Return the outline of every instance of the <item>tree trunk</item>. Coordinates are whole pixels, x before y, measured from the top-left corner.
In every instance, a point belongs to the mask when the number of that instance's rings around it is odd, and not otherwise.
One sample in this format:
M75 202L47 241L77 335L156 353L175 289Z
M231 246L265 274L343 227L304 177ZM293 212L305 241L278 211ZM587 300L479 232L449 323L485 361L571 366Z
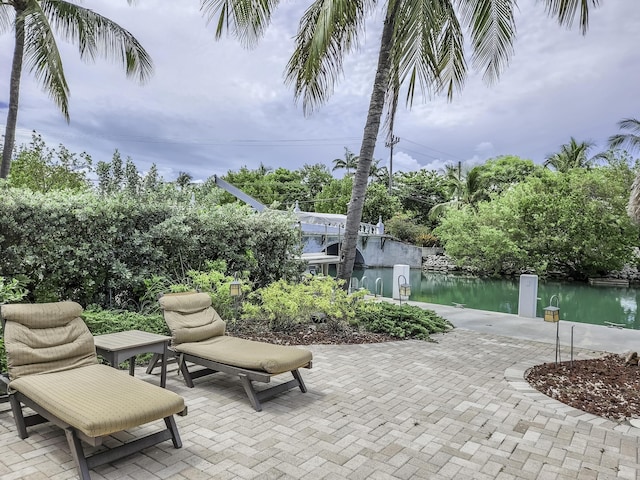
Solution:
M632 186L629 200L627 208L627 212L632 221L637 225L640 225L640 175L635 178Z
M10 169L15 141L15 135L17 124L17 118L19 98L20 79L22 70L25 37L24 6L19 3L15 8L15 43L10 82L9 103L4 140L2 159L0 170L0 178L7 178Z
M345 280L345 289L348 288L354 265L359 231L370 170L383 112L391 64L391 50L393 45L395 21L400 1L390 1L383 29L377 69L361 146L356 172L354 178L351 198L348 209L344 240L341 251L341 259L338 277Z

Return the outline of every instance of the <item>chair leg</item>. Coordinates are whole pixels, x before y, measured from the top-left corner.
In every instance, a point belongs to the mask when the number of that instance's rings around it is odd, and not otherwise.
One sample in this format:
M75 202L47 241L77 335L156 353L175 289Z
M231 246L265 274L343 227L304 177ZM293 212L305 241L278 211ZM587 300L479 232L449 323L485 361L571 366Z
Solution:
M254 389L250 379L244 374L240 374L239 376L242 384L247 395L253 407L257 412L262 411L262 407L259 399Z
M178 359L179 369L183 376L185 384L190 388L194 388L194 386L192 378L186 364L186 361L183 354L179 354Z
M182 447L182 444L178 429L173 415L164 418L165 424L168 430L170 431L174 448L178 449Z
M307 391L306 387L303 381L301 374L300 374L298 369L296 369L292 371L293 376L297 381L299 385L300 390L304 393L308 392Z
M21 439L27 439L28 435L26 428L26 424L21 405L19 401L14 394L10 394L9 399L16 427L18 434Z
M87 462L80 440L73 429L64 429L71 453L77 468L80 480L90 480L89 468Z

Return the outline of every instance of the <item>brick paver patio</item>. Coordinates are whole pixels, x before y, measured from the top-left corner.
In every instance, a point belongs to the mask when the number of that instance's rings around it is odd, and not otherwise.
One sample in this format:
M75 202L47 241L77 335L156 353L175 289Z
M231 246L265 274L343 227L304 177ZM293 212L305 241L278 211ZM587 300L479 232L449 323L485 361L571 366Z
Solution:
M531 389L521 376L527 367L554 359L555 345L462 330L456 330L436 337L437 343L402 341L382 344L313 346L314 369L302 371L309 393L293 390L265 403L262 413L253 411L238 380L222 374L197 381L194 389L186 388L173 370L168 375L167 387L185 396L190 415L177 418L184 446L176 451L169 442L92 471L92 479L301 479L638 479L640 429L589 415L556 402ZM0 406L0 479L75 479L76 473L62 430L45 425L30 428L30 438L19 440L7 403ZM591 357L597 353L578 349L577 358ZM146 378L141 368L135 374Z

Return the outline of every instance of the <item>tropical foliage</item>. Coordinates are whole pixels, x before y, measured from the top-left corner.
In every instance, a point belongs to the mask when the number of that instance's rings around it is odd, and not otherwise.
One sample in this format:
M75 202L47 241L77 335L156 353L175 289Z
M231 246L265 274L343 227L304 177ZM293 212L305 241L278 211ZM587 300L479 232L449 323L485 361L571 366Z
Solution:
M204 269L210 260L224 259L230 271L248 271L253 281L259 286L287 276L300 274L300 266L293 258L299 251L299 239L291 217L280 212L254 213L245 206L231 205L204 208L158 201L148 202L143 198L120 195L105 197L90 193L53 192L46 194L6 187L0 189L0 222L3 226L0 236L0 272L10 278L22 276L28 279L29 300L44 302L64 298L73 299L84 305L95 303L104 306L123 307L139 298L145 289L145 280L157 275L176 280L185 278L188 271Z
M92 60L99 56L120 62L125 69L127 76L136 78L143 82L152 74L152 63L148 54L132 34L112 21L89 9L72 2L61 0L8 0L0 3L0 33L13 30L15 38L14 50L9 85L9 102L0 172L0 178L6 178L9 174L14 147L19 103L19 93L23 62L60 109L66 120L70 119L68 106L69 90L56 40L56 35L77 46L81 59Z
M547 156L543 164L546 167L552 167L557 171L565 173L574 168L589 168L593 163L593 159L588 157L588 151L594 146L593 142L578 142L575 138L571 137L570 142L561 146L560 151Z
M356 254L356 247L370 170L382 116L385 110L391 114L389 125L393 125L400 87L406 86L408 105L412 103L417 89L426 95L445 91L451 99L454 91L462 88L466 72L464 28L468 29L473 63L489 83L497 80L512 54L515 37L515 0L501 2L498 9L492 0L435 2L400 0L389 0L383 3L383 24L376 72L348 210L340 277L347 280L351 277ZM301 19L293 53L286 68L286 80L293 86L295 99L302 99L304 112L309 113L327 101L342 70L344 56L358 48L369 16L375 12L380 3L344 0L330 2L315 0L308 8ZM255 44L267 28L277 2L233 0L229 1L201 0L203 11L209 20L217 19L217 38L227 30L247 45ZM589 2L569 0L543 0L547 13L562 25L570 27L577 16L583 34L588 26Z
M636 149L640 149L640 120L633 118L622 119L618 124L619 128L627 132L623 133L615 134L609 137L608 141L610 149L623 148L627 148L630 152Z
M21 147L12 164L12 170L8 182L11 186L28 189L44 193L54 190L66 190L81 191L88 190L91 186L87 173L91 172L92 160L88 154L82 153L78 155L72 153L61 144L58 149L48 148L40 135L34 133L30 145Z
M633 174L627 165L624 172L611 168L585 169L574 169L565 174L549 172L530 177L489 202L481 203L476 211L470 207L448 211L435 232L445 245L448 253L461 264L472 266L485 273L494 274L506 274L532 271L542 276L558 274L577 279L600 275L621 268L623 264L632 260L632 248L638 244L638 233L625 214L626 197Z

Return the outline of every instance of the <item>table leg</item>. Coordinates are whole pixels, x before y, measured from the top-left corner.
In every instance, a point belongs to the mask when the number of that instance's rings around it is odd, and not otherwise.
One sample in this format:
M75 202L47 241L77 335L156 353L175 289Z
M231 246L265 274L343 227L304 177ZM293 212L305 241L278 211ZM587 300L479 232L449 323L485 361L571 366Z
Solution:
M167 342L164 342L162 357L161 368L161 379L160 386L163 388L167 387L166 386L167 362Z
M134 376L135 368L135 363L136 357L135 355L129 358L129 374L132 376Z

